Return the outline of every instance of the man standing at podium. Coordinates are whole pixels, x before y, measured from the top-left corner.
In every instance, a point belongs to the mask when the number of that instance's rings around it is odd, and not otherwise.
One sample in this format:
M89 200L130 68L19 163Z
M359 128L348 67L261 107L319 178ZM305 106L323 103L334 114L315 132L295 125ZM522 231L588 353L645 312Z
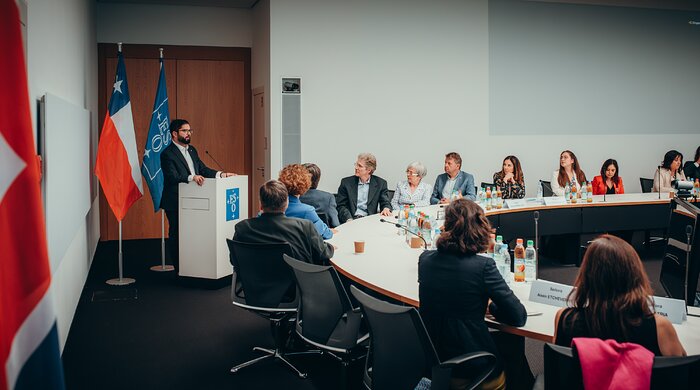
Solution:
M160 208L164 209L169 223L169 238L166 253L173 265L177 268L179 264L179 251L178 247L179 221L178 202L179 198L178 187L179 183L188 183L192 181L196 182L199 186L203 185L205 178L226 177L232 176L235 174L212 170L204 164L198 156L196 149L190 144L193 131L188 121L181 119L174 119L170 124L169 128L173 142L161 154L161 168L163 172L164 184Z

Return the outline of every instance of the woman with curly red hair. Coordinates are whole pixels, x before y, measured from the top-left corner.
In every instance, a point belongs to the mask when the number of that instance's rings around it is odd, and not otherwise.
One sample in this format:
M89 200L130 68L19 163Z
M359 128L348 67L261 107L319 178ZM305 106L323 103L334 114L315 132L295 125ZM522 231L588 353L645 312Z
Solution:
M329 239L333 237L333 232L318 216L313 206L305 204L300 201L299 197L308 191L311 185L311 179L306 168L300 164L290 164L283 168L279 175L279 181L283 183L287 189L289 196L289 202L288 207L284 214L288 217L295 217L309 220L312 222L323 239Z

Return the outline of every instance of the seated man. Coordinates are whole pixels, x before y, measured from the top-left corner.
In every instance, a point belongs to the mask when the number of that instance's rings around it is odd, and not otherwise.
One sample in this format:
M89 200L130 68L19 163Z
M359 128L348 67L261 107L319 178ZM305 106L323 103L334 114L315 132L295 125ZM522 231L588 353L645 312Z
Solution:
M235 227L234 240L250 243L271 243L288 242L291 247L291 256L297 259L320 265L327 265L334 252L333 246L325 242L319 234L311 221L297 218L289 218L284 215L288 205L288 193L285 185L275 179L265 183L260 189L260 201L262 214L256 218L252 218L239 222Z
M444 173L439 175L436 180L431 198L431 204L442 204L449 203L452 193L456 191L459 197L464 197L472 201L476 199L476 193L474 183L474 178L471 174L461 171L462 160L460 155L454 151L445 155Z

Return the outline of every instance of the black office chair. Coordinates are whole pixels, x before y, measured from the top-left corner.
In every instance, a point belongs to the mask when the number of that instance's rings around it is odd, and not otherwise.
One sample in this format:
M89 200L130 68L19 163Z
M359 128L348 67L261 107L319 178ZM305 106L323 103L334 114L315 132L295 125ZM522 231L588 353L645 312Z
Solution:
M549 197L553 196L553 192L552 188L551 183L550 181L546 181L540 180L540 184L542 188L543 197Z
M400 389L413 389L427 373L432 371L432 380L431 389L448 389L452 370L457 366L478 359L482 363L480 372L474 372L476 379L468 385L471 390L479 385L490 375L496 364L496 356L487 352L477 352L465 354L441 363L418 312L414 307L397 306L374 298L351 285L351 293L360 303L370 328L370 353L367 358L364 379L365 386L371 390Z
M287 242L262 244L241 242L227 239L230 255L230 260L234 268L232 279L232 300L233 304L268 319L270 322L275 344L275 350L259 347L254 347L254 351L263 351L265 355L233 367L230 372L235 373L241 369L269 358L279 359L294 371L300 378L304 378L308 375L300 371L286 359L287 356L318 352L319 351L309 351L286 353L284 348L290 332L288 324L296 312L299 301L296 292L296 286L293 273L283 260L282 255L292 252Z
M544 375L539 375L533 389L541 390L560 389L576 390L583 389L582 375L579 361L571 348L564 347L547 343L544 347ZM700 368L700 355L686 357L655 357L652 369L651 384L651 389L686 389L697 388L696 374Z
M495 184L493 183L481 182L481 188L491 187L493 191L494 188L495 190ZM478 190L477 191L478 193Z
M660 242L665 242L665 238L656 236L651 236L650 230L644 230L644 243L645 247L649 248L650 244ZM653 189L653 179L643 178L639 177L642 193L651 193Z
M653 188L653 179L643 178L640 177L640 184L642 192L643 193L651 193Z
M395 193L395 190L387 190L389 200L390 202L393 198Z
M283 259L293 270L299 290L300 298L297 314L296 332L306 342L323 350L341 362L341 388L347 388L348 382L348 368L351 363L365 356L367 349L366 343L370 334L362 329L362 316L360 308L353 308L349 297L335 269L330 266L320 266L300 261L285 254Z

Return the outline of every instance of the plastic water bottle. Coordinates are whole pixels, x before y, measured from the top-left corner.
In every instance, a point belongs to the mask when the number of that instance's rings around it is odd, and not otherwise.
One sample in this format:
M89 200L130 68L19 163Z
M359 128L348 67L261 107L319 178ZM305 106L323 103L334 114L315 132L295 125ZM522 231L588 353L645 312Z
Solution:
M531 283L537 279L537 266L536 251L532 240L527 240L527 247L525 250L525 283Z
M498 235L496 238L496 245L495 243L493 258L499 272L504 279L507 280L509 269L506 268L505 258L503 252L505 246L503 243L502 236Z
M516 242L516 246L514 252L514 282L525 282L525 249L523 245L523 238L518 238Z
M543 187L541 181L538 186L538 190L537 197L539 199L543 198Z
M408 207L408 205L404 205L404 210L400 209L399 211L398 218L398 224L404 227L406 226L406 219ZM404 235L405 231L401 228L397 228L397 234L400 235Z
M581 201L585 203L587 202L588 196L587 187L587 183L585 182L584 181L581 187Z
M571 188L569 184L570 183L566 183L565 190L565 198L567 203L570 203L571 201Z
M411 237L412 239L413 235L418 233L418 222L416 217L413 211L409 212L409 218L407 224L407 230L414 234L406 233L406 243L410 245Z
M433 232L432 239L432 247L433 249L437 249L437 242L440 236L441 232L439 228L435 228Z
M427 249L431 249L432 245L432 224L430 218L430 216L426 215L422 224L421 229L421 235L425 240L427 247Z
M500 251L503 258L504 270L504 279L509 286L513 280L511 273L511 259L507 244L503 244Z

